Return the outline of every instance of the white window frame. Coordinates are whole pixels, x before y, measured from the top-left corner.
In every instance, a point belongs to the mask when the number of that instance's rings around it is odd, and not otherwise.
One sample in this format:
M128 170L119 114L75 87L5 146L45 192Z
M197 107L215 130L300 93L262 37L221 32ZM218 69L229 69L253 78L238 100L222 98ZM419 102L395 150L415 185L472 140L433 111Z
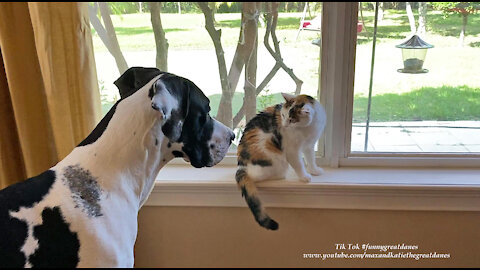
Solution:
M321 67L329 67L321 69L320 76L320 99L327 112L327 124L324 136L325 137L323 151L323 155L318 157L320 164L334 168L345 166L378 166L413 167L480 167L480 155L464 153L409 153L387 152L350 152L354 88L354 72L357 37L358 7L358 2L325 2L323 6L322 23L322 36Z

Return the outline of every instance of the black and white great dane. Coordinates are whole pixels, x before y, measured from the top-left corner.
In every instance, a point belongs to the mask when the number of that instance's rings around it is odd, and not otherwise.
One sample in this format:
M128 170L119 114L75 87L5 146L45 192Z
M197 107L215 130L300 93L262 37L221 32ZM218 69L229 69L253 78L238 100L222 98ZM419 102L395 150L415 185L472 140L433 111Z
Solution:
M213 166L222 160L234 137L234 132L209 116L209 100L197 86L189 80L154 68L133 67L127 70L114 84L119 88L121 97L85 140L80 143L71 153L53 167L39 175L8 187L0 191L0 267L134 267L134 246L137 234L137 214L153 189L156 175L163 166L175 157L182 157L197 168Z

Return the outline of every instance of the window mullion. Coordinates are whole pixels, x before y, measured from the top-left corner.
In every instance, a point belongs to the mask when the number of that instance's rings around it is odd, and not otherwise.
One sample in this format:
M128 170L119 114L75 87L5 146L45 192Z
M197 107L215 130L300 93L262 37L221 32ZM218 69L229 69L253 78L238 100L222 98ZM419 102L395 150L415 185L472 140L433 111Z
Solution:
M353 92L353 69L355 46L356 34L355 36L358 3L330 3L324 3L323 11L322 50L321 88L322 90L320 97L322 103L325 107L327 114L327 124L325 132L325 159L322 163L334 167L338 167L340 159L345 157L348 149L349 144L348 140L350 136L351 125L346 124L351 121L351 113L348 115L348 108L350 92Z

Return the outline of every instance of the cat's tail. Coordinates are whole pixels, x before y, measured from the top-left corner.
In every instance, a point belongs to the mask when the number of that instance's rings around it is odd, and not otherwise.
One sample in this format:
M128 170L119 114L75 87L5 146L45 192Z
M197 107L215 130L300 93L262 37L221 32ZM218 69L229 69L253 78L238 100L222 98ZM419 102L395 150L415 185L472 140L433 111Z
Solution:
M271 230L278 230L278 223L268 216L259 199L257 189L253 180L249 177L247 173L246 168L241 166L236 173L236 179L238 187L242 190L242 195L245 199L248 205L256 220L261 226Z

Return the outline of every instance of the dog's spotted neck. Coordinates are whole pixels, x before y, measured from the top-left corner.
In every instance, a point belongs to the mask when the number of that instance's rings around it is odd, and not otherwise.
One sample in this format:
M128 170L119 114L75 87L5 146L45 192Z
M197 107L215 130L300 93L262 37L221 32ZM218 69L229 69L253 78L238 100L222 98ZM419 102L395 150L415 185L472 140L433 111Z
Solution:
M169 144L168 138L165 137L161 129L164 120L160 112L151 108L151 100L148 96L148 92L157 77L126 99L120 101L117 106L115 112L102 135L94 143L80 147L75 148L73 152L55 167L64 167L75 161L81 160L87 164L78 164L89 169L99 180L99 184L106 192L118 194L128 200L132 207L138 210L145 202L154 186L155 178L161 168L175 156L171 153L178 148L177 144ZM78 156L84 156L79 160Z

